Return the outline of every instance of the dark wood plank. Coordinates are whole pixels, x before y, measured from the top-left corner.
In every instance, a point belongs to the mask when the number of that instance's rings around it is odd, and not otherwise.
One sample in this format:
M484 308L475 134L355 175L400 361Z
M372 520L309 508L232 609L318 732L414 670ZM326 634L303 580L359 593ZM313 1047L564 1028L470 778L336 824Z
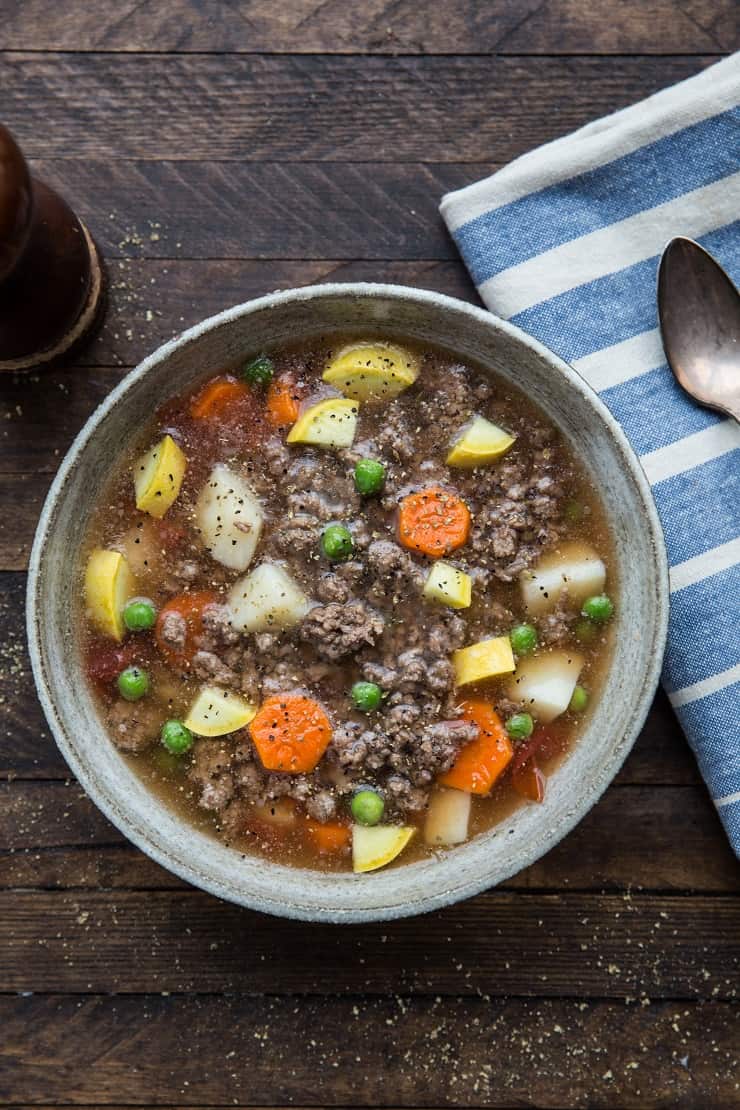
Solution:
M24 609L25 575L6 573L0 575L0 615L4 633L0 641L0 778L48 779L67 779L68 770L50 735L35 695L25 642ZM665 696L659 694L640 737L619 776L620 784L665 785L685 785L699 782L695 764ZM7 489L15 489L15 499L6 503L12 507L14 524L25 486L17 483Z
M451 164L340 162L245 162L43 159L30 162L34 173L72 201L77 212L86 220L107 258L234 258L238 259L437 260L459 257L438 213L439 200L447 192L476 181L500 168L497 163Z
M519 154L698 71L712 60L710 56L645 58L363 57L296 56L130 55L6 53L0 57L3 116L30 157L61 158L275 161L366 161L371 175L376 164L409 161L452 162L505 162Z
M330 993L415 993L514 996L648 997L704 999L737 997L740 954L740 898L733 896L551 894L495 891L419 919L342 928L292 922L255 914L196 891L81 891L59 892L0 891L0 991L120 993L167 992Z
M486 0L451 0L443 5L424 5L415 0L369 0L360 7L337 0L284 0L278 5L270 0L218 4L177 0L148 4L99 0L93 5L56 5L44 0L0 0L0 48L13 50L237 52L414 54L553 53L635 53L658 54L732 50L738 38L730 0L684 5L675 0L657 0L646 6L641 0L597 0L587 5L577 0Z
M520 1107L667 1108L727 1110L737 1106L738 1011L727 1004L659 1003L640 1006L609 1002L491 1000L483 998L314 998L48 997L0 998L0 1022L4 1041L0 1064L0 1103L114 1106L284 1106L399 1107L422 1106Z
M740 867L724 837L715 812L703 787L613 787L574 831L543 859L504 884L507 889L566 889L572 891L610 889L740 892ZM133 848L74 783L13 781L0 785L0 888L59 889L98 887L140 889L181 888L185 885Z

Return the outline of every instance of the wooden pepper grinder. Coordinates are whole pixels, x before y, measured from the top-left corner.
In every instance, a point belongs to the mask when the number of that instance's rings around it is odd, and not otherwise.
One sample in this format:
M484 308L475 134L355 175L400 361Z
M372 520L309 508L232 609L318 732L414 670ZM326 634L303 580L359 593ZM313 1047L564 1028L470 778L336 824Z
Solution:
M26 370L50 364L78 348L89 337L102 316L105 284L102 260L89 232L57 193L31 176L22 153L9 131L0 124L0 370Z

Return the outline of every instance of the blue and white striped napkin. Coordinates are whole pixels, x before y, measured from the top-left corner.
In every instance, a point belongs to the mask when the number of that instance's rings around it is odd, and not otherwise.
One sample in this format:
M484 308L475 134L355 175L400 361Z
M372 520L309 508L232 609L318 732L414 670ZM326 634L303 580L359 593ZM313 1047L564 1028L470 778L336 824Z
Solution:
M694 238L715 256L737 283L740 271L740 53L682 83L526 155L489 178L443 197L441 211L486 305L560 354L597 390L627 434L651 482L665 533L671 568L671 619L663 682L694 751L733 847L740 856L740 425L693 403L676 385L666 363L657 326L656 279L659 256L667 241L677 234Z

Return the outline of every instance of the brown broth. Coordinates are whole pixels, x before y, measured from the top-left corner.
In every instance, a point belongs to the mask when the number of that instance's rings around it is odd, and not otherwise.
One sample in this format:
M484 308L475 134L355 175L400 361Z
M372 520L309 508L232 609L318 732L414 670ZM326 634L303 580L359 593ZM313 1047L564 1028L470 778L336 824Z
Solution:
M124 547L137 567L137 590L160 607L173 595L170 546L182 543L190 552L194 501L212 466L217 460L239 468L261 489L270 484L260 446L272 434L262 414L260 398L246 400L239 424L209 428L188 416L188 408L201 387L166 403L147 428L133 436L92 516L83 547L80 574L92 547ZM220 833L220 815L203 810L198 804L199 788L187 778L188 757L171 757L157 742L148 751L126 753L131 765L153 791L193 827L222 836L239 851L262 853L290 865L342 871L349 866L347 854L319 856L304 834ZM188 469L179 497L160 524L135 509L131 477L136 458L165 431L172 431L188 457ZM184 716L202 682L190 672L168 667L148 633L127 636L121 661L146 667L153 681L145 711L159 720ZM560 438L555 443L568 473L566 502L580 506L581 519L568 525L567 538L589 542L607 564L607 587L613 598L618 593L611 541L599 498L586 473ZM473 382L492 382L492 396L480 402L479 412L517 434L522 444L528 426L550 425L536 405L507 383L466 363ZM517 578L508 584L494 577L486 589L474 591L474 603L462 613L467 624L466 644L490 634L499 605L512 611L516 620L525 620ZM272 351L277 375L289 371L307 386L298 391L313 399L325 391L320 382L321 369L338 342L334 340ZM526 801L513 789L506 772L487 798L473 797L470 837L503 822ZM348 702L346 692L358 673L352 657L334 664L315 692L318 700L329 705L333 725L346 718L367 722ZM597 701L611 654L611 631L600 626L591 644L577 646L587 660L579 680L590 692L590 707ZM444 352L418 348L404 342L424 363L418 384L392 404L413 407L425 375L441 380L460 362ZM558 749L539 764L550 775L574 745L590 710L578 716L568 712L558 719ZM315 550L306 555L282 552L282 559L308 593L314 592L317 575L327 570ZM220 598L238 575L204 556L193 589L214 591ZM419 455L432 460L442 457L450 438L444 422L417 431ZM362 406L356 442L376 438L385 418L381 406ZM392 513L375 502L362 501L372 533L388 538ZM87 658L100 659L110 649L86 618L80 647ZM412 464L388 461L388 468L399 491L420 478L416 459ZM397 600L400 634L418 624L419 597ZM114 681L91 682L103 716L119 701ZM396 862L396 866L442 850L428 848L419 834ZM466 692L496 700L504 683L494 679ZM470 472L453 471L446 481L452 487L470 482ZM279 522L271 519L260 545L269 549L271 535ZM405 813L403 822L423 825L424 814ZM462 548L450 558L454 562L474 557ZM154 556L142 561L138 553L147 544ZM299 648L301 659L311 652L310 646ZM571 636L564 646L576 646ZM181 531L185 540L172 540Z

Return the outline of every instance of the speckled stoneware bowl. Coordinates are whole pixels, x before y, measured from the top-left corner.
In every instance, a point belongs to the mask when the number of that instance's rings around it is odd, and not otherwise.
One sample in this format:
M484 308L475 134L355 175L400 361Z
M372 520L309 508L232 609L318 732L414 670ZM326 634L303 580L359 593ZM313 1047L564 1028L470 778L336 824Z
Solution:
M657 683L666 633L668 598L666 560L660 527L647 481L622 432L598 398L573 369L528 336L485 311L440 295L392 285L323 285L273 294L211 317L156 351L116 388L87 422L61 465L42 512L31 557L27 615L30 652L39 696L56 740L74 774L107 817L148 855L186 880L222 898L268 913L309 920L354 922L412 915L458 901L503 881L547 852L583 817L611 781L632 746L647 713ZM74 635L79 602L76 572L79 547L96 492L102 488L131 429L139 428L163 400L257 349L335 330L360 330L382 329L441 346L494 370L533 397L565 434L600 489L614 535L619 582L615 655L605 686L579 743L550 781L543 805L525 805L497 828L437 857L361 876L294 869L256 857L246 857L191 827L184 837L179 819L146 788L107 738L82 675Z

